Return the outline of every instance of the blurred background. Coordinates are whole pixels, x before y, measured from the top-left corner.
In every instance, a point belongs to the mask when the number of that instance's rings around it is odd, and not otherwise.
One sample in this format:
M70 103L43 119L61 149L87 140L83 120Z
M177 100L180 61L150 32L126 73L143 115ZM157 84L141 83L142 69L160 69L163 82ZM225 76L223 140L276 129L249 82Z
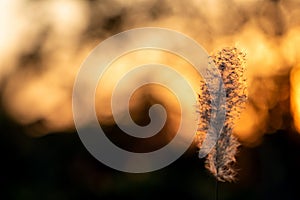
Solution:
M45 1L27 0L0 0L0 6L0 133L0 151L2 159L0 169L1 196L5 199L99 199L117 198L148 199L181 195L187 199L215 199L215 179L204 169L204 161L197 158L197 150L193 146L178 160L162 170L145 174L130 174L118 172L103 165L92 157L84 147L76 133L72 119L71 101L73 82L81 64L93 48L103 40L119 32L138 27L153 26L174 29L192 37L210 53L227 46L236 46L247 54L247 70L249 98L246 108L235 128L234 132L243 144L238 155L239 183L219 183L219 199L299 199L300 159L300 2L296 0L192 0L183 1L177 0L126 0L49 0ZM118 138L120 131L116 126L110 125L104 128L114 137Z

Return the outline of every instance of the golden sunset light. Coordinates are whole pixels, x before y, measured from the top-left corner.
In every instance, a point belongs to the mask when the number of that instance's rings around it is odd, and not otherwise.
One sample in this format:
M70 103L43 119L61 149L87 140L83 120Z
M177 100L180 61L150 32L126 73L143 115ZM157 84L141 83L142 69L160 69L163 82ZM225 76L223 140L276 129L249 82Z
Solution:
M0 98L1 148L3 155L3 174L0 178L8 199L38 199L48 193L50 199L79 199L133 198L133 193L143 200L172 191L176 195L185 195L187 199L213 199L217 190L221 199L295 199L299 194L296 186L299 179L300 125L300 2L296 0L153 0L134 1L130 0L2 0L0 4ZM181 56L177 52L185 51L194 56L193 47L183 51L184 44L171 36L150 41L158 46L168 44L172 51L156 48L138 48L117 56L103 73L101 79L95 76L98 72L96 68L91 69L81 89L82 94L78 101L87 102L90 85L96 81L94 104L97 119L107 137L117 146L134 152L143 153L160 149L174 139L178 130L183 127L182 141L189 141L191 133L195 135L193 142L183 156L166 168L143 174L122 174L104 165L89 154L92 150L84 148L74 117L74 88L84 64L98 46L116 35L132 29L146 27L161 28L175 31L190 38L204 49L207 59L213 62L224 84L226 103L218 108L214 107L221 99L210 99L207 80L197 72L197 67L188 58ZM181 77L163 71L151 70L147 73L129 79L118 93L118 108L116 114L122 116L129 110L129 115L136 124L145 127L151 123L150 107L159 103L164 107L167 117L166 122L156 136L144 139L128 136L118 123L113 113L112 102L114 91L120 80L133 70L148 64L167 66ZM146 36L125 37L115 41L112 46L98 53L102 59L133 43L150 37ZM218 130L219 138L209 137L208 132L210 119L220 119L212 114L213 110L221 110L224 105L226 112L222 130ZM165 85L154 83L144 85L134 91L129 91L141 80L152 82L153 78L167 82L173 88L183 88L184 79L193 91L183 89L177 94ZM216 143L204 159L197 156L206 138L211 143ZM196 118L185 123L185 127L181 124L184 111L195 114ZM140 158L139 166L153 166ZM122 98L128 93L132 94L129 103ZM198 129L193 133L188 132L196 122ZM96 58L88 63L94 66L100 65ZM215 190L215 178L223 185ZM123 126L130 126L129 121L123 117ZM81 115L82 121L90 121L89 116ZM84 113L90 108L82 107L77 111ZM131 167L130 159L123 161ZM176 147L169 155L177 153ZM237 164L237 170L230 167Z

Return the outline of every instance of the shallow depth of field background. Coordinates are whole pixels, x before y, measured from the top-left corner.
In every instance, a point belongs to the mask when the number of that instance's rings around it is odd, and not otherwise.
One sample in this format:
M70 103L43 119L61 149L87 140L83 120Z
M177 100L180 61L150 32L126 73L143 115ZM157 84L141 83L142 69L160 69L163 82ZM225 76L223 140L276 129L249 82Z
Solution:
M129 174L115 171L101 164L90 155L81 143L74 129L71 110L71 97L74 78L81 64L90 51L101 41L117 33L133 28L151 26L170 28L181 32L195 39L209 52L213 52L225 46L237 46L247 54L249 93L249 100L246 108L234 131L243 144L238 158L239 170L239 180L237 184L222 183L218 186L220 199L299 199L300 159L300 2L296 0L230 0L226 1L216 0L143 0L139 1L103 0L65 0L59 1L5 0L0 2L0 129L0 152L1 156L0 189L2 199L83 199L130 198L149 199L181 195L189 199L213 199L215 194L215 181L204 168L203 160L198 159L196 149L192 147L184 156L166 168L155 172L144 174ZM107 131L117 138L119 131L116 126L107 126Z

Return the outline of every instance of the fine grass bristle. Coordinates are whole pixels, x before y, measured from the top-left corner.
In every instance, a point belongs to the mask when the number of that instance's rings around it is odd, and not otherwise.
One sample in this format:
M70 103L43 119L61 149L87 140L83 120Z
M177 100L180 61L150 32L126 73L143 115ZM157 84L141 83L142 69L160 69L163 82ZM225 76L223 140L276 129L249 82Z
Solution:
M206 168L216 177L218 181L224 181L232 182L236 180L237 171L235 167L236 161L235 157L238 151L240 144L237 138L232 133L235 121L240 117L240 113L244 109L247 96L247 87L245 75L245 54L233 47L225 48L213 54L211 57L215 65L218 69L223 80L224 87L226 94L226 116L223 128L215 145L206 158ZM202 143L205 138L211 116L210 115L212 109L219 109L211 107L210 101L210 95L206 83L202 80L200 84L201 92L199 96L199 113L201 114L196 140L199 148L201 148Z

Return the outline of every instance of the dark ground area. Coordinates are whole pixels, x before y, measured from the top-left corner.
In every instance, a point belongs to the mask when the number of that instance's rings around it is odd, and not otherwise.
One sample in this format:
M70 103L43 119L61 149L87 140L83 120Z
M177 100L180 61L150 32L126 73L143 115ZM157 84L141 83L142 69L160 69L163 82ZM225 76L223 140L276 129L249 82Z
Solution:
M183 197L187 199L204 199L210 200L215 199L216 185L214 178L210 176L205 169L203 160L198 159L195 149L190 149L188 153L166 168L155 172L143 174L130 174L116 171L105 166L92 157L82 144L77 134L66 134L50 135L40 138L32 138L25 135L22 130L1 115L0 137L1 161L0 183L1 199L19 199L42 200L89 199L154 199L168 197ZM219 199L250 199L298 199L300 174L300 135L287 131L279 131L273 134L266 135L262 144L254 148L242 148L238 158L239 164L239 183L219 183Z

